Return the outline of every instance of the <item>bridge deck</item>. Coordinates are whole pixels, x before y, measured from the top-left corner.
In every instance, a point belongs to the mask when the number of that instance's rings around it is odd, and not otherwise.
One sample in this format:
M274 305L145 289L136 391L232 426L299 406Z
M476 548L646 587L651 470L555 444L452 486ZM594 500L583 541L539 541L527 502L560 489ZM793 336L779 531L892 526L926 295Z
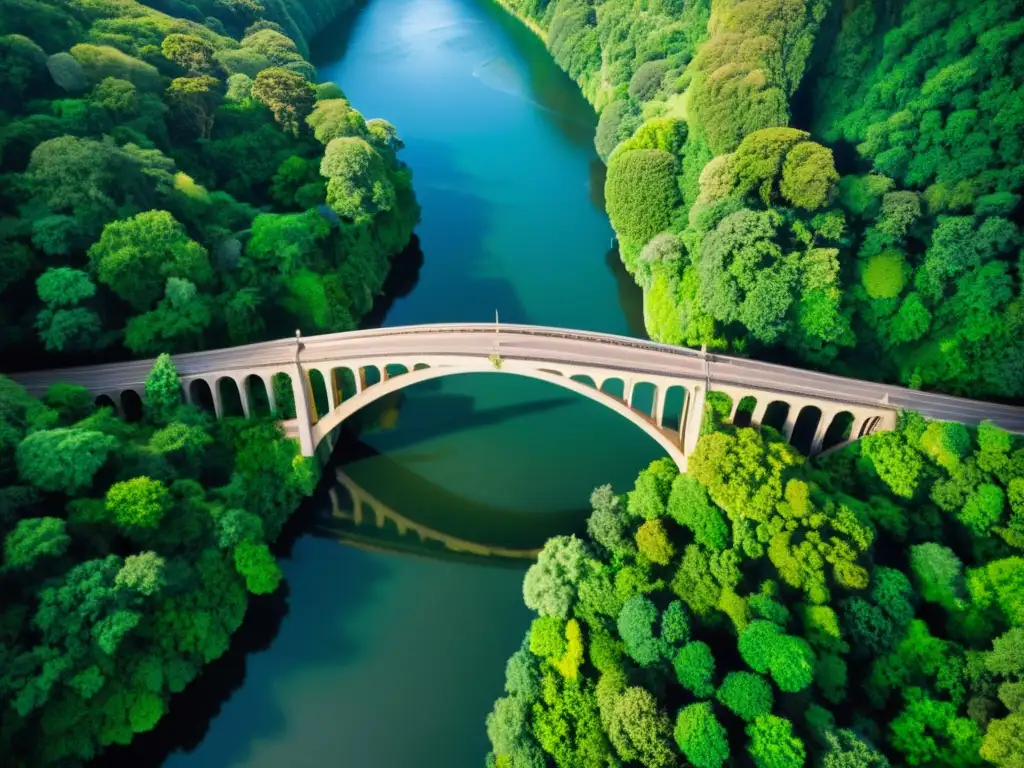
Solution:
M503 359L599 368L623 374L673 376L705 380L710 387L745 387L844 403L914 409L929 417L974 424L986 418L1011 431L1024 433L1024 408L961 398L724 355L708 354L706 358L696 351L629 337L538 326L477 323L405 326L304 337L299 351L295 338L172 356L182 377L242 374L251 369L290 368L299 359L305 368L345 366L345 362L374 360L412 364L435 355L485 357L493 352L496 344ZM96 393L141 390L153 360L140 361L22 373L11 376L34 394L41 394L53 383L62 381L80 384Z

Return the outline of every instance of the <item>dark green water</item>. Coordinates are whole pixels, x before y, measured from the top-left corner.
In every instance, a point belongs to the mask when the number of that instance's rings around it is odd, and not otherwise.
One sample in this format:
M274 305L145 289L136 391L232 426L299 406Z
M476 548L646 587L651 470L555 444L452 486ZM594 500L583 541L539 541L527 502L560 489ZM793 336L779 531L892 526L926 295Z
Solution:
M368 427L339 447L318 495L300 517L283 561L287 584L283 595L256 605L233 649L176 708L140 763L184 766L411 768L478 768L487 749L483 720L503 684L504 661L520 642L529 621L519 589L525 564L494 561L463 562L386 525L330 523L329 487L337 467L390 509L443 535L510 548L536 548L550 535L580 527L590 489L606 481L623 488L660 450L639 431L599 405L540 382L489 375L457 377L413 388L370 415ZM403 285L383 324L481 320L517 321L638 334L639 296L608 251L612 233L600 200L604 172L592 148L594 113L529 32L487 0L373 0L357 14L322 35L314 55L322 78L336 81L367 118L384 117L399 127L424 213L418 231L423 256L403 259L395 283ZM391 552L361 550L337 542L352 537Z

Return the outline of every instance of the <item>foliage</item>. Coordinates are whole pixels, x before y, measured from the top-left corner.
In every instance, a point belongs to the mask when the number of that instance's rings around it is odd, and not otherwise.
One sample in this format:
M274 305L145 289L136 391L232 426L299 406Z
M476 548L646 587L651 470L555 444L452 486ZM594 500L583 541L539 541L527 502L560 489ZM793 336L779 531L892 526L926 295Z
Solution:
M1021 504L1024 448L1019 438L984 422L976 430L903 412L895 430L870 435L812 463L803 459L774 433L719 423L700 439L683 475L661 460L642 471L625 499L605 485L594 491L587 539L571 539L573 551L586 553L586 565L564 613L536 618L527 651L540 668L566 666L574 687L594 690L601 723L588 722L588 739L607 739L615 759L626 765L724 765L742 758L765 768L818 764L832 768L886 768L890 765L1017 765L1022 759L1019 716L1024 700L1024 539L1014 532L1012 518ZM539 692L517 663L509 666L509 685L548 710L567 709L577 694L565 686ZM554 765L579 765L537 720L525 720L520 731ZM580 628L588 653L570 652L573 622ZM668 713L676 711L675 743L664 741ZM645 723L644 737L630 725Z
M720 703L745 721L752 721L759 717L770 713L773 705L773 695L771 685L761 676L745 671L735 671L726 675L717 691L716 696Z
M0 759L12 765L74 765L92 759L112 744L128 744L135 734L151 730L166 712L171 696L182 691L207 664L224 653L246 610L246 591L262 595L277 588L282 575L268 546L311 485L308 466L296 459L297 449L272 422L222 422L215 427L198 409L178 403L178 374L165 355L148 378L147 397L164 398L160 407L147 408L147 420L128 424L95 407L82 388L54 386L41 403L8 379L0 377L0 508L21 488L21 519L0 515L3 556L0 581L5 600L0 700L6 712ZM218 471L196 460L205 449L217 456ZM8 438L22 481L5 463Z
M709 704L705 702L690 705L679 711L675 727L675 739L682 753L695 768L718 768L728 760L730 752L726 731L717 720Z
M65 4L34 0L5 0L0 27L0 187L0 302L4 307L0 353L5 359L33 359L42 349L47 367L81 360L86 352L103 348L108 358L182 352L257 341L280 334L280 327L329 332L353 328L370 309L391 267L390 257L405 248L419 215L408 169L396 157L403 146L392 124L364 120L334 85L315 86L315 69L304 59L308 36L333 17L326 1L299 8L292 1L265 3L249 0L201 0L198 6L173 1L149 7L133 0ZM323 205L329 180L316 173L324 152L306 118L316 123L316 135L360 136L381 157L383 176L336 175L335 198L363 208L358 222L340 221L328 211L294 220L287 237L312 243L301 266L289 272L265 257L246 260L245 250L256 216L292 217Z
M600 115L594 145L608 167L605 201L625 266L644 291L645 326L654 339L668 343L720 348L922 388L976 397L1019 398L1022 394L1020 204L1024 183L1024 112L1021 107L1020 20L1014 3L911 0L890 7L858 0L838 5L827 0L647 1L638 5L622 0L587 5L571 0L509 0L505 6L542 30L555 61L574 78ZM689 257L653 273L639 253L664 234L683 237ZM667 142L664 126L681 123Z

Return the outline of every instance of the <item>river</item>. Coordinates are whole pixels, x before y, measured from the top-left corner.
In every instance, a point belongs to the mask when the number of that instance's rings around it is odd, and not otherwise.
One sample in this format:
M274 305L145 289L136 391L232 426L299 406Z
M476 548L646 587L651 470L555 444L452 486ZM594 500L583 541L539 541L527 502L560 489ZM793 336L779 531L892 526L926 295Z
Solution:
M519 646L530 619L520 596L525 559L464 561L411 534L397 535L392 523L361 525L331 521L332 491L344 511L354 506L335 473L394 513L448 537L514 549L538 548L548 536L581 528L591 488L606 481L625 491L638 470L661 453L651 439L604 407L541 382L483 373L420 384L370 414L360 435L343 439L316 495L291 527L281 560L287 582L280 595L256 601L230 652L174 703L166 721L133 749L134 765L287 768L479 768L488 749L483 720L502 689L505 659ZM602 206L603 169L592 147L596 115L530 32L488 0L375 0L321 35L313 49L322 80L334 80L366 118L383 117L398 126L423 212L417 232L422 256L408 253L396 264L395 291L382 324L499 319L640 335L639 294L609 250L612 232ZM338 543L353 540L371 549Z

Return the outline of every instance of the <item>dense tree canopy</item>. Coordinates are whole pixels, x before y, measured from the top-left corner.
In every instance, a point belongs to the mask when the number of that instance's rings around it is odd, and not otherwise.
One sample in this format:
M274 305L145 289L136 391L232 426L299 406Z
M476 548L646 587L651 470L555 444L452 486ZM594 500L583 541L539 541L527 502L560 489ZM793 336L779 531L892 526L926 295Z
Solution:
M339 0L200 0L145 5L139 2L69 4L52 0L0 0L0 357L39 366L39 349L58 362L109 346L117 354L153 355L249 342L301 327L307 332L353 329L381 290L393 256L404 248L419 217L409 170L396 157L402 145L392 124L363 118L333 83L320 83L307 59L307 37L339 10ZM276 217L292 223L286 237L312 243L299 262L275 263L262 255L283 243L255 237L257 217ZM341 136L361 143L366 161L339 165L327 178L318 173L326 143Z
M218 423L197 408L180 404L178 375L166 355L152 372L146 386L148 404L144 421L131 424L117 420L109 409L95 409L91 395L79 386L55 385L42 402L34 400L10 380L0 376L0 593L0 625L4 626L0 658L0 703L4 710L0 760L6 765L65 765L82 763L112 744L127 744L135 734L152 729L167 710L169 698L195 678L203 665L223 655L246 610L247 592L259 595L275 591L282 575L269 549L284 520L311 489L312 470L274 422L227 419Z
M682 475L665 459L653 463L622 498L606 486L595 490L586 536L550 539L523 584L526 604L542 614L507 669L506 693L488 719L492 766L719 766L749 764L765 768L926 766L1018 766L1024 758L1019 732L1024 695L1024 541L1019 515L1024 514L1024 442L986 422L975 430L904 412L895 431L870 435L812 464L771 431L721 425L701 438ZM549 732L554 711L574 744L602 747L592 762L582 761ZM574 646L572 667L563 665L570 645ZM498 733L499 721L514 731Z

